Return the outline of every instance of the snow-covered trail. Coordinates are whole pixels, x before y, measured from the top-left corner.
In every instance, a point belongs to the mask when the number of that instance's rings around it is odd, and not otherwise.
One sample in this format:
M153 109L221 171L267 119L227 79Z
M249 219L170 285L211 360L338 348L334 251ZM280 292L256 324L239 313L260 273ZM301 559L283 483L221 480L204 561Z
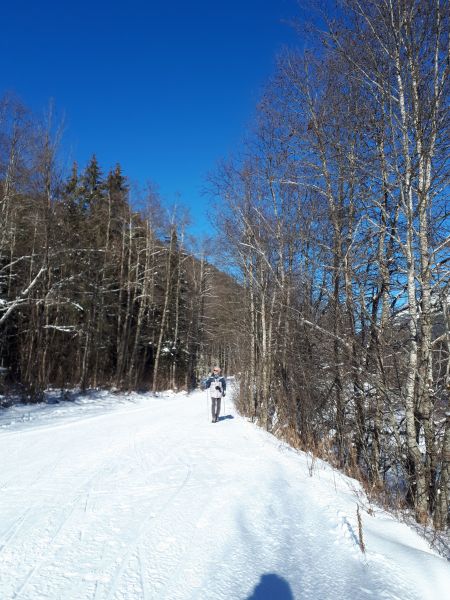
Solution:
M4 600L122 600L246 600L301 600L356 599L445 600L450 586L448 562L431 552L425 542L409 529L378 510L373 516L362 510L366 556L359 551L356 517L357 498L350 481L319 461L310 477L308 459L236 415L228 400L226 417L216 424L211 424L203 392L188 396L181 394L164 397L133 396L134 401L95 416L73 418L73 414L35 425L29 423L0 433L1 470L0 489L0 597Z

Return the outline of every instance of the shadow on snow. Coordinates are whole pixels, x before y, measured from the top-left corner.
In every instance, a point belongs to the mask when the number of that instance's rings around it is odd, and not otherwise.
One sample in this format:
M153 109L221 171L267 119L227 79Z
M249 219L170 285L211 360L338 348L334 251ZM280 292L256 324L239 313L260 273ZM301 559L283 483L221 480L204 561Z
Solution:
M252 595L248 596L246 600L294 600L290 585L287 581L275 574L266 574L262 575L258 584L253 591Z

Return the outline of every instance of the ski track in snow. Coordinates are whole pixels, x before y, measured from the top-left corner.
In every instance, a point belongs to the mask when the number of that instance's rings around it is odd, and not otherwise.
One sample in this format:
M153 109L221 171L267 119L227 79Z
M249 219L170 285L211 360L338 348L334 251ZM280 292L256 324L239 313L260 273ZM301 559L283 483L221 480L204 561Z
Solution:
M310 477L310 460L238 416L227 398L228 417L212 425L204 394L197 392L190 395L133 396L133 402L122 399L117 409L105 408L98 414L55 407L55 420L46 408L44 425L40 420L1 426L0 449L4 459L0 484L0 596L2 600L343 600L443 600L449 597L450 582L449 563L435 554L417 534L382 511L371 516L361 508L366 554L360 552L356 509L360 486L317 460Z

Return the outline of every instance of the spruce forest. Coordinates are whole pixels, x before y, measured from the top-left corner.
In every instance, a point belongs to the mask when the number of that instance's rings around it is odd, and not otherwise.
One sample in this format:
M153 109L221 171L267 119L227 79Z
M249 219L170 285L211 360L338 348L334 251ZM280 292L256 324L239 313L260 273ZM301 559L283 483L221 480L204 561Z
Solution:
M449 6L447 0L345 0L338 18L314 30L308 51L284 50L258 104L253 128L243 147L208 176L208 190L221 218L217 239L195 244L189 239L187 218L181 210L166 211L154 188L149 188L138 204L132 200L131 185L119 164L106 174L94 156L83 170L75 164L68 175L63 169L53 125L35 118L19 101L5 95L0 108L0 394L17 394L30 403L41 400L47 387L140 389L195 388L213 363L220 363L227 374L237 376L236 404L240 412L295 446L326 459L365 483L366 489L387 506L411 510L417 521L443 531L450 523L450 369L449 60Z

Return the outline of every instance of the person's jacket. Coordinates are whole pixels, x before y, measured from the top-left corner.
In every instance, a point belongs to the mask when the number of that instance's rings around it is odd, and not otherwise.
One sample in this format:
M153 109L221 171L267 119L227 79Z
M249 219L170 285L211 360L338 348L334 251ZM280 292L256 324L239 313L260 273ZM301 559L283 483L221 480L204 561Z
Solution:
M204 380L203 384L205 389L211 388L211 395L213 396L215 392L219 391L214 389L216 386L221 387L221 396L225 396L226 386L226 382L225 377L219 375L219 376L212 375ZM216 397L220 397L218 393Z

